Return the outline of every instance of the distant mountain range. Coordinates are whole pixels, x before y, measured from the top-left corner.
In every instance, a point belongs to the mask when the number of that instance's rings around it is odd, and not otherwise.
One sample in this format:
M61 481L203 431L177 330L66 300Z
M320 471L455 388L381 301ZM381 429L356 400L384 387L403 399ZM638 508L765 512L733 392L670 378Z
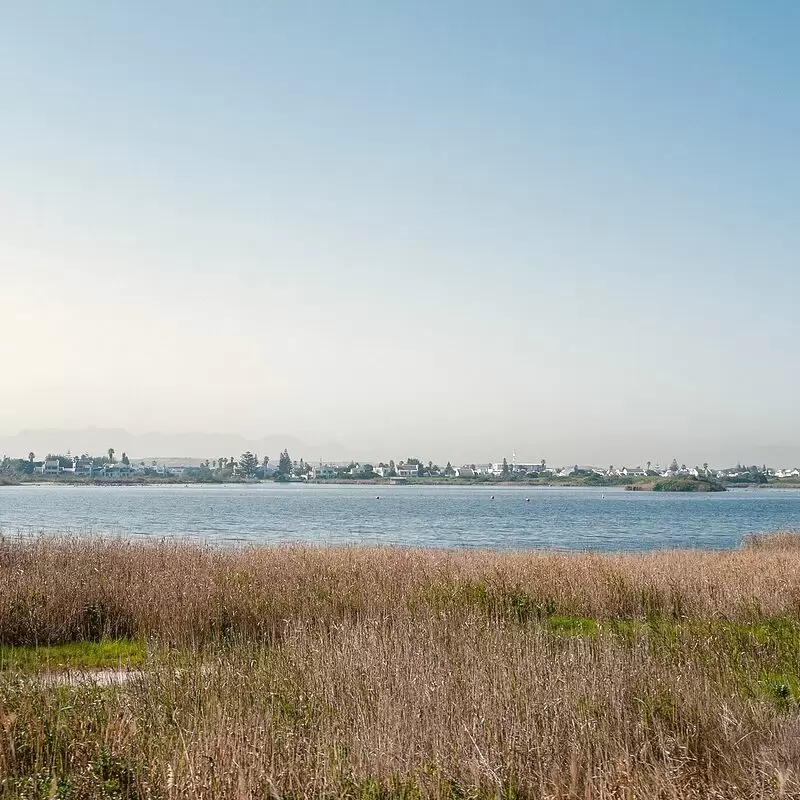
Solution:
M237 457L248 449L262 458L266 455L275 464L282 449L287 449L294 460L302 458L309 462L347 462L353 459L364 459L366 454L354 452L341 443L330 441L315 444L306 442L292 435L272 435L253 440L236 434L205 433L195 432L174 434L156 433L133 434L124 429L89 427L84 429L46 429L24 430L15 435L0 436L0 459L3 455L26 458L32 450L39 460L48 454L80 454L86 452L98 456L106 454L109 448L114 448L117 460L124 451L133 460L158 460L164 463L192 463L198 460ZM717 453L710 459L715 467L731 466L741 459L748 464L764 464L774 467L800 467L800 445L756 446L751 444L740 448L726 448L726 453ZM572 464L575 459L563 459L557 463ZM698 461L688 458L685 463L701 463L707 456ZM605 458L597 462L603 465L613 459ZM638 464L642 461L627 460L629 464ZM548 463L556 463L556 459L548 459Z
M88 453L92 455L103 455L112 447L118 459L124 451L132 459L166 459L173 461L182 459L214 459L222 457L237 457L248 450L277 463L281 450L287 449L293 459L311 461L347 461L352 457L347 448L337 442L324 442L315 446L290 435L274 435L252 440L236 434L196 433L167 434L161 433L132 434L124 429L90 427L82 430L43 429L39 430L24 430L14 436L0 436L0 455L26 458L31 450L39 459L49 453L64 454L69 451L73 454Z

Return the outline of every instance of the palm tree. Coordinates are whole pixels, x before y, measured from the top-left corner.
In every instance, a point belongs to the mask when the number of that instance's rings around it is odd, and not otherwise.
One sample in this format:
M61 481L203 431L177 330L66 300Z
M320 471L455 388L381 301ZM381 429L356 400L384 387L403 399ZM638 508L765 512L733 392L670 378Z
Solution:
M32 462L35 460L35 454L32 450L30 453L29 451L28 458L31 463Z
M114 464L114 456L115 452L114 448L109 448L107 452L108 452L109 461Z

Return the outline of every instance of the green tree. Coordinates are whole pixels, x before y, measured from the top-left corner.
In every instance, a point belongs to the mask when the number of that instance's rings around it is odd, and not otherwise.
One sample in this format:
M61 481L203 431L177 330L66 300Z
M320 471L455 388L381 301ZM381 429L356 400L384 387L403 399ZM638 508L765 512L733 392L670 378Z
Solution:
M255 471L258 465L258 458L249 450L241 455L239 462L239 466L242 473L245 477L252 477L255 475Z
M502 463L502 469L501 473L503 477L507 477L509 472L509 468L508 465L507 460L504 456Z
M29 451L28 458L29 462L33 463L35 459L35 454L32 450L30 453Z
M396 471L395 462L392 460L390 460L389 465L389 477L396 477Z
M669 468L670 471L676 472L679 470L679 466L677 461L674 457Z
M291 474L292 468L292 462L287 449L285 449L279 456L278 472L283 476L287 476Z
M107 452L108 454L109 461L110 463L114 463L114 458L115 452L114 448L109 448Z
M121 458L122 465L123 464L127 466L131 465L130 464L130 461L126 453L124 451Z

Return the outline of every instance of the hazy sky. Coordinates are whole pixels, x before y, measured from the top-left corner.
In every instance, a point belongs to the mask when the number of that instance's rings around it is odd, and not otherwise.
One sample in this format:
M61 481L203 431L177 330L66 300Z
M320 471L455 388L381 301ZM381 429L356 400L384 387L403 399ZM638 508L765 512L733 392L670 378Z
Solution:
M41 427L115 426L132 430L237 432L249 437L289 432L309 440L338 440L366 456L495 461L515 449L520 460L600 462L751 459L768 447L800 448L800 270L800 5L796 2L460 2L110 3L58 1L0 5L0 434Z

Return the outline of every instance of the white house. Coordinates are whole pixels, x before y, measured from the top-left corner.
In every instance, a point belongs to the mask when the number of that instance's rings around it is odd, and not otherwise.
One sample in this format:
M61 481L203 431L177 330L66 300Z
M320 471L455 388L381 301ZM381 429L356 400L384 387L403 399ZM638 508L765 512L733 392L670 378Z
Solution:
M542 473L546 468L540 463L517 463L513 465L513 471L517 473L527 474L532 473Z
M80 459L76 462L74 470L77 476L91 477L93 473L93 465L91 459Z
M108 477L121 478L125 478L130 477L132 471L130 466L120 462L106 465L106 474Z
M413 477L418 477L420 468L419 464L401 464L396 467L396 472L398 477L408 478Z
M61 474L61 470L60 461L57 459L47 459L42 464L41 469L41 473L46 476L57 476Z
M325 464L326 465L321 464L312 468L311 475L312 480L336 478L338 472L337 466Z
M466 466L455 468L455 477L462 478L474 478L476 474L474 470Z

